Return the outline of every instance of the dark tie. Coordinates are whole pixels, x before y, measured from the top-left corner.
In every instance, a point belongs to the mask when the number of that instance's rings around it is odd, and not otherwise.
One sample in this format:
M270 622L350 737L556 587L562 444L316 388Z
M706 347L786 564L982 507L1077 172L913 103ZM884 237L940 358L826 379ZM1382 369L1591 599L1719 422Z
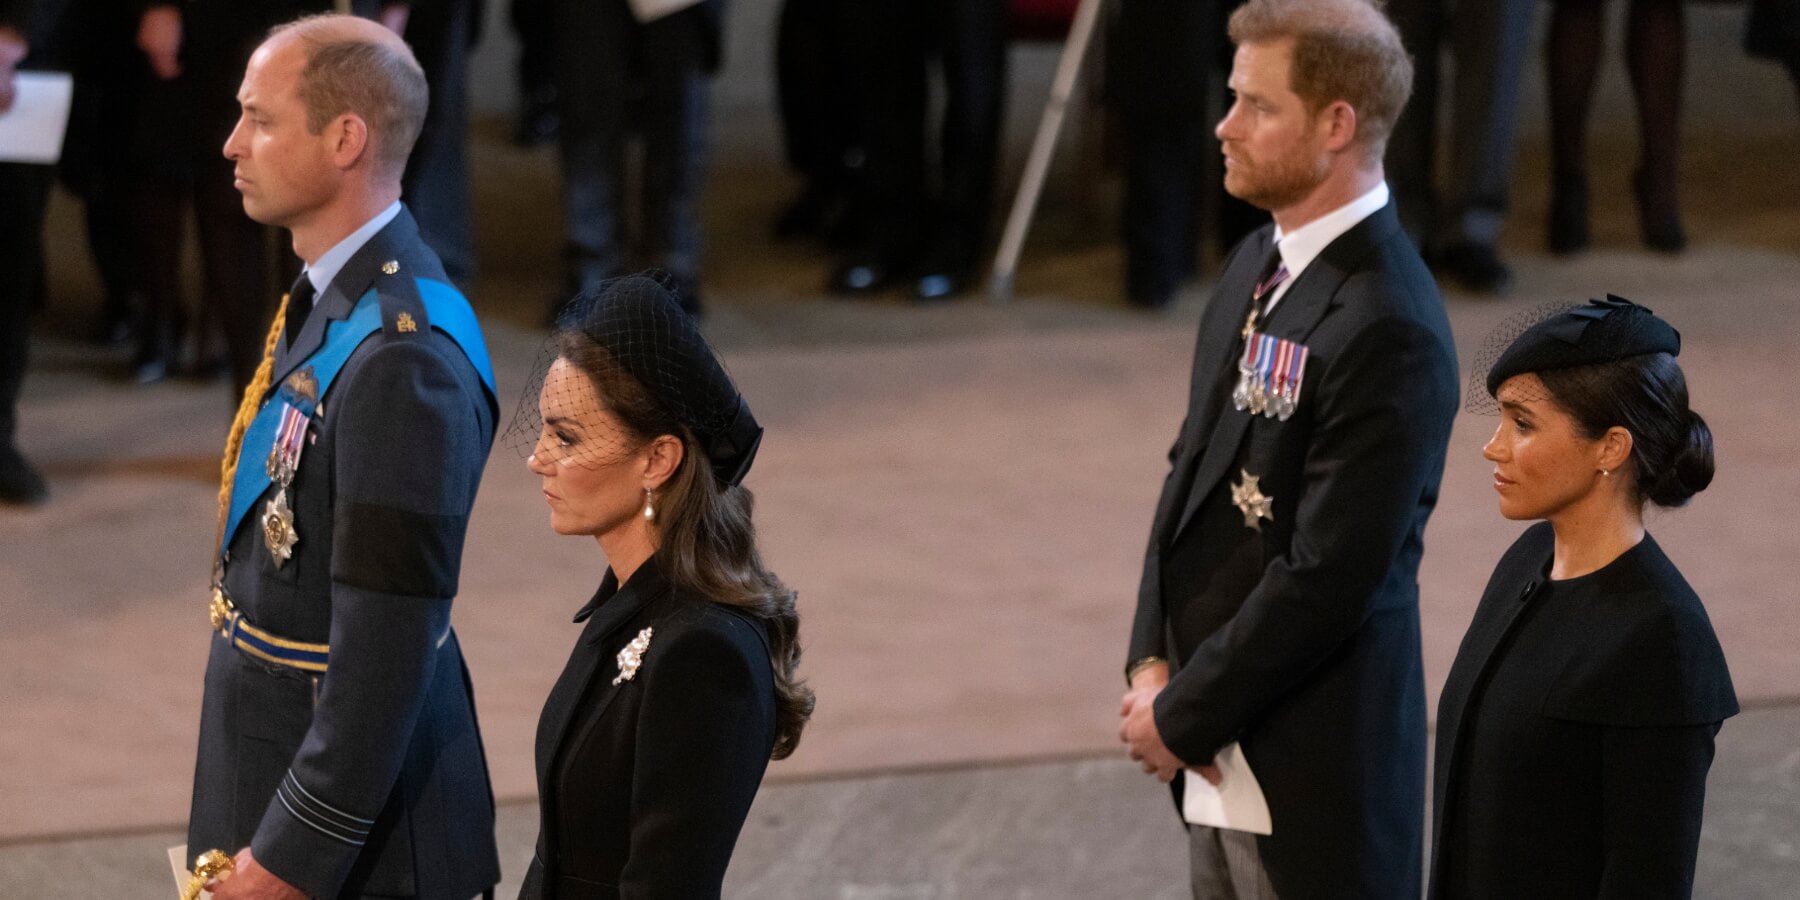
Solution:
M1277 246L1272 246L1261 270L1259 278L1253 289L1252 295L1247 312L1247 325L1241 337L1247 341L1251 323L1260 331L1262 320L1268 313L1268 302L1277 289L1289 278L1289 272ZM1252 319L1249 314L1255 314Z
M313 307L315 292L315 288L308 274L303 271L298 277L290 290L287 305L285 330L288 346L291 348Z

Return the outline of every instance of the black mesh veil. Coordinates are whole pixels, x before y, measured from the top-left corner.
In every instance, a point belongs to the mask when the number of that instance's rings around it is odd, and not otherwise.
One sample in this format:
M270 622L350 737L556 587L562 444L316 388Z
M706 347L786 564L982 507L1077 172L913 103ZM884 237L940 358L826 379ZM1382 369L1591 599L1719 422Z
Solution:
M1465 397L1465 410L1476 415L1497 415L1500 407L1494 391L1488 388L1488 377L1495 364L1518 339L1536 325L1574 308L1574 304L1559 302L1540 304L1509 316L1491 330L1473 357ZM1540 396L1532 399L1544 399Z
M567 356L613 364L630 378L627 388L640 388L661 412L692 431L716 476L725 484L739 484L754 458L763 432L726 371L694 322L663 283L645 275L612 279L574 298L564 308L541 349L504 441L522 456L535 454L563 464L594 467L608 464L636 452L642 441L621 428L599 386Z
M1583 304L1544 304L1507 318L1492 330L1473 358L1464 406L1472 414L1491 415L1499 413L1501 387L1509 382L1504 399L1522 403L1555 398L1541 379L1515 377L1557 371L1562 390L1578 387L1585 375L1600 376L1605 365L1651 353L1679 354L1680 341L1678 332L1646 308L1612 295Z

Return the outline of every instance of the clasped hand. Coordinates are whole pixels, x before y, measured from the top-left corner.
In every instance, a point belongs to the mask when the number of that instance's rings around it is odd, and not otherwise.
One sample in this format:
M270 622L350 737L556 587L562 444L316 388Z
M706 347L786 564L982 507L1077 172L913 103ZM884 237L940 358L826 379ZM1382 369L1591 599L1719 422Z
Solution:
M1131 687L1121 698L1119 738L1127 747L1129 757L1140 764L1146 774L1153 774L1161 783L1169 783L1185 764L1171 752L1163 742L1154 720L1154 700L1168 683L1168 668L1160 665L1146 668L1135 675ZM1216 766L1207 765L1194 768L1213 785L1219 784L1222 776Z

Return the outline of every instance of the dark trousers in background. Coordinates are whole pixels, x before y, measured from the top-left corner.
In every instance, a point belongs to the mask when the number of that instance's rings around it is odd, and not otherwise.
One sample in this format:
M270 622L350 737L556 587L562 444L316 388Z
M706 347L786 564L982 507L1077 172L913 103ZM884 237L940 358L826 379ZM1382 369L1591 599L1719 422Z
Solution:
M1106 74L1108 103L1120 118L1124 149L1125 186L1123 232L1127 263L1126 283L1128 296L1139 305L1160 306L1195 273L1201 214L1209 194L1213 199L1216 244L1223 253L1266 220L1266 214L1225 194L1222 188L1222 155L1213 129L1227 107L1226 86L1233 50L1226 38L1226 19L1237 4L1228 0L1171 3L1166 0L1123 0L1110 34Z
M413 4L404 35L425 73L430 90L426 119L402 181L403 197L420 228L422 237L439 257L452 280L465 284L474 277L477 263L472 220L472 191L469 173L467 91L470 52L479 37L481 5L477 0L448 0Z
M220 61L210 66L195 62L178 81L147 83L141 96L134 145L135 158L127 190L132 249L144 302L140 358L159 356L172 365L186 319L182 276L186 210L193 210L201 250L202 298L195 335L197 355L205 358L209 323L216 320L223 335L235 402L261 362L278 274L271 273L270 230L248 217L233 181L233 163L222 156L222 148L239 115L234 89L226 94L220 88L230 80ZM298 269L290 250L281 254L286 269Z
M1391 0L1387 7L1415 61L1415 91L1390 140L1386 158L1387 172L1406 230L1425 245L1441 247L1466 243L1491 248L1497 241L1508 210L1524 67L1531 55L1532 24L1538 0L1459 0L1446 12L1446 0ZM1451 132L1449 182L1444 192L1435 191L1436 156L1434 151L1441 81L1438 67L1446 40L1451 48Z
M555 20L552 0L510 0L509 19L520 45L516 70L521 94L528 100L555 96Z
M860 167L861 160L852 155L860 150L856 96L849 74L852 70L849 48L843 39L844 25L843 5L835 0L785 0L779 15L777 37L777 90L786 157L790 167L814 184L838 186L848 181L852 170Z
M1437 112L1447 6L1446 0L1391 0L1384 9L1397 28L1414 65L1413 93L1390 135L1384 159L1386 176L1405 231L1421 249L1432 243L1439 201L1435 181L1437 166L1436 140Z
M630 266L627 192L628 148L632 133L642 136L641 227L638 234L642 260L685 280L698 280L701 253L700 198L705 175L709 57L715 52L705 5L692 7L646 24L635 21L625 0L558 0L556 5L557 71L562 115L561 136L569 289L584 290Z
M51 167L0 162L0 226L0 457L9 456L16 446L17 406L26 371L32 313L43 288L44 272L42 230L44 213L53 176Z
M878 245L869 249L892 261L908 261L924 255L928 270L953 270L973 266L984 239L992 208L1006 81L1006 4L1000 0L855 0L842 6L860 132L865 150L864 209ZM937 155L927 153L927 107L930 66L934 59L942 69L945 102ZM939 163L934 177L928 174L927 160L934 155Z

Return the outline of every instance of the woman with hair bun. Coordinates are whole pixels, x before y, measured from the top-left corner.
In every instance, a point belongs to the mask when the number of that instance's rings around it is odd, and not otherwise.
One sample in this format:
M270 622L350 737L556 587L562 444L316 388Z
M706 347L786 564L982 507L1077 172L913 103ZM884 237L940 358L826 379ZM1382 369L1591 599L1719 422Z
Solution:
M800 652L793 592L764 567L756 545L749 492L741 485L760 443L763 430L687 314L663 285L647 277L611 280L568 304L546 345L535 382L508 433L541 481L553 531L595 538L609 565L598 591L573 617L585 626L541 714L536 743L541 820L536 852L524 882L521 898L717 898L737 838L770 759L791 755L813 707L813 694L795 675Z
M1484 449L1506 519L1543 521L1529 528L1499 560L1452 667L1439 704L1434 780L1434 838L1429 895L1436 900L1479 898L1685 898L1691 895L1706 779L1720 725L1738 709L1726 663L1701 602L1643 525L1643 505L1680 507L1713 478L1712 434L1689 407L1676 330L1639 305L1610 297L1537 318L1504 344L1491 366L1476 366L1469 406L1499 412L1500 424Z

